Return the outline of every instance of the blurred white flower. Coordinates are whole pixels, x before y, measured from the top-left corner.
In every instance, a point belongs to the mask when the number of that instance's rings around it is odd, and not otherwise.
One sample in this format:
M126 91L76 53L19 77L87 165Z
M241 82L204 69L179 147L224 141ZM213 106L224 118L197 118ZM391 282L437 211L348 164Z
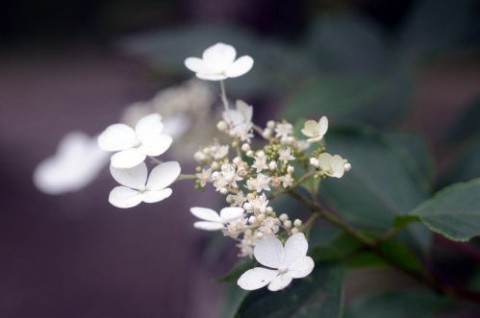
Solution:
M306 121L304 127L301 131L305 136L310 137L307 141L310 142L314 142L318 141L322 139L326 133L328 129L328 121L327 117L323 116L319 119L318 123L317 121L311 120Z
M236 109L228 109L223 112L223 119L227 124L229 128L229 132L230 136L239 138L243 141L248 141L252 137L252 133L251 133L253 125L252 121L253 113L253 107L240 100L236 100Z
M302 278L310 274L315 266L312 258L307 256L308 244L303 233L297 233L289 237L284 247L278 238L272 235L267 236L257 242L254 248L254 258L261 264L272 269L257 267L249 270L241 275L237 282L240 287L246 290L253 290L261 288L267 285L269 290L274 291L280 290L288 286L294 278Z
M164 126L161 121L161 116L157 114L152 114L144 117L138 121L134 129L124 124L115 124L108 127L98 138L98 144L100 148L106 151L120 151L111 157L111 165L116 168L130 168L136 166L145 160L146 156L158 156L164 153L172 145L172 139L169 135L162 133Z
M350 163L337 154L333 156L328 153L322 153L316 158L310 158L310 164L315 167L319 168L322 173L327 176L331 177L340 178L344 175L345 171L350 171L351 167Z
M173 183L180 175L181 169L179 163L174 161L170 161L161 164L155 167L147 178L148 173L146 164L143 162L136 166L131 168L121 169L111 166L110 169L113 178L122 185L114 188L110 193L109 198L109 202L113 205L119 208L128 208L136 206L142 202L149 203L153 203L161 201L169 197L172 193L172 189L167 187Z
M100 149L97 144L96 139L89 136L82 132L70 132L62 138L59 144L55 155L42 161L36 168L33 175L33 180L36 187L41 191L47 194L55 195L64 193L77 191L85 187L93 181L108 161L108 154Z
M248 72L253 67L253 59L249 56L245 55L235 60L236 56L236 51L234 47L230 45L222 43L218 43L209 47L203 52L202 59L194 57L190 57L185 60L185 66L190 70L196 73L196 76L201 79L214 81L225 80L223 79L238 77Z
M207 208L197 207L192 207L190 210L193 215L200 219L205 221L198 221L194 223L194 228L210 231L225 229L226 225L231 222L240 219L244 214L243 208L237 207L227 207L222 209L219 214L215 211L211 209Z

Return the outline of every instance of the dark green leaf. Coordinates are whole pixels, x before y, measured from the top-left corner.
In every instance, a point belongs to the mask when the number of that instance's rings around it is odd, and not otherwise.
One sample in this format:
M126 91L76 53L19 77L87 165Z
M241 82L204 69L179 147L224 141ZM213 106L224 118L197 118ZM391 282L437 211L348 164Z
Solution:
M406 113L410 104L411 88L411 78L405 70L376 75L344 73L333 75L326 75L299 87L290 98L282 115L289 120L296 120L301 117L309 116L318 117L325 115L335 122L361 122L368 123L377 127L384 127L390 125L393 121L398 120Z
M480 177L480 136L470 141L468 145L461 152L455 164L450 173L447 177L445 183L449 184L457 182L465 182L470 180L476 178Z
M422 186L426 192L431 191L433 180L433 159L431 154L425 141L418 136L413 134L401 133L393 133L385 135L386 140L404 161L406 166L410 171L414 178L416 178L422 182Z
M224 300L224 304L221 317L230 318L234 317L240 305L248 294L248 292L238 287L237 283L231 283L228 287L225 294Z
M422 186L421 176L417 176L412 174L405 161L391 145L380 135L374 131L355 129L332 130L326 138L328 152L340 155L351 162L352 168L342 179L327 179L322 181L320 193L323 199L332 205L346 219L355 226L368 230L385 231L392 226L395 216L407 214L410 210L426 199L429 195ZM420 225L412 225L404 235L403 241L410 246L427 246L431 235Z
M396 229L399 229L408 226L413 223L419 222L421 221L419 217L418 216L410 215L402 215L400 216L396 216L394 219L393 227Z
M317 263L315 269L311 275L304 279L296 280L287 288L278 292L271 292L265 289L252 292L245 298L238 311L235 317L240 318L246 317L279 318L321 317L330 318L341 317L342 313L343 287L344 269L328 263Z
M410 318L420 317L424 318L431 317L438 313L445 312L449 302L445 299L427 290L409 290L403 291L385 293L373 296L365 297L355 301L346 314L346 318Z
M480 179L476 179L471 182L453 185L446 188L439 192L432 198L426 201L414 209L410 214L419 216L423 222L433 231L443 235L455 241L466 241L475 236L480 235Z

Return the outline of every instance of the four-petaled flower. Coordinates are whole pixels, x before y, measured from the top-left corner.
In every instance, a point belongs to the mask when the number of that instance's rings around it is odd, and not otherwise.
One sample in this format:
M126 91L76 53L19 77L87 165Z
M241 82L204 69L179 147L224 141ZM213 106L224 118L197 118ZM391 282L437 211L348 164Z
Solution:
M307 139L308 142L314 142L319 141L323 138L326 133L328 129L328 121L327 117L323 116L318 120L320 121L317 122L313 120L307 120L305 123L304 128L300 131L306 136L311 138Z
M244 213L244 209L239 207L227 207L222 209L219 214L215 211L211 209L207 208L199 207L192 207L190 210L193 215L200 219L205 221L198 221L194 223L194 228L210 231L214 231L218 230L225 229L227 224L233 221L235 221L243 217Z
M349 171L351 167L350 163L349 163L339 155L332 155L328 153L322 153L316 158L310 158L310 164L320 169L323 174L330 177L340 178L344 176L345 171Z
M283 247L279 239L272 235L267 236L257 242L254 248L254 258L261 264L271 269L256 267L247 271L241 275L237 282L240 287L246 290L253 290L261 288L267 285L269 290L274 291L280 290L288 286L294 278L302 278L310 274L315 266L312 258L307 256L308 244L303 233L292 234Z
M215 81L238 77L248 72L253 67L253 59L249 56L245 55L235 60L236 56L236 51L234 47L230 45L222 43L218 43L209 47L203 52L202 59L194 57L190 57L185 60L185 66L192 71L195 72L197 77L201 79Z
M121 169L111 166L110 169L113 178L122 185L116 186L110 193L109 198L109 202L113 205L119 208L128 208L136 206L142 202L149 203L153 203L161 201L169 197L172 193L172 189L168 187L177 179L180 174L181 170L179 163L174 161L170 161L161 164L155 167L147 178L148 173L147 166L143 162L132 168Z
M120 151L111 157L111 165L116 168L131 168L138 165L145 160L147 156L158 156L164 153L172 145L172 139L169 135L162 133L164 126L161 121L161 116L157 114L152 114L144 117L138 121L134 129L124 124L115 124L108 127L98 138L98 144L101 149L107 151Z

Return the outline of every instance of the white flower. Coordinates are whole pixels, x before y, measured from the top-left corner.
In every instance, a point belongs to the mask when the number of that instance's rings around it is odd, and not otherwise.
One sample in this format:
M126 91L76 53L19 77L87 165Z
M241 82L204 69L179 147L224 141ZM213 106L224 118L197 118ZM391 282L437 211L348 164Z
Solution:
M255 160L253 165L251 166L256 169L257 172L259 172L265 169L267 169L269 168L266 161L267 161L267 158L264 152L265 151L259 151L257 152L254 158Z
M33 175L33 180L36 187L41 191L48 194L53 195L77 191L85 187L95 179L108 160L108 154L100 149L97 144L96 138L92 138L84 133L80 132L70 132L62 138L59 144L55 155L42 161L36 168Z
M321 153L318 158L311 158L310 163L314 166L320 169L323 174L331 177L340 178L344 175L344 172L350 170L351 166L347 161L340 156L336 155L332 156L331 154L327 153Z
M160 164L153 169L147 179L148 172L145 163L141 163L135 167L123 169L119 169L112 166L109 168L114 179L122 185L114 188L110 193L109 198L109 202L113 205L119 208L128 208L136 206L142 202L149 203L153 203L161 201L169 197L172 193L172 189L167 187L173 183L181 173L180 163L173 161Z
M98 144L100 148L106 151L120 151L112 156L111 161L112 166L118 168L130 168L136 166L145 160L146 156L158 156L164 153L169 148L172 143L172 138L168 135L162 133L164 126L161 121L160 115L156 114L151 114L140 119L136 125L135 130L124 124L115 124L108 127L98 138Z
M283 161L284 163L288 163L287 162L295 159L295 158L291 153L291 152L290 148L287 148L283 149L278 152L279 156L279 160Z
M257 242L254 248L254 255L256 260L261 264L272 269L260 267L253 268L241 275L237 282L240 287L246 290L253 290L261 288L267 285L269 290L274 291L280 290L288 286L294 278L302 278L310 274L315 266L312 258L306 255L308 248L308 244L303 233L296 233L289 238L284 246L275 236L267 236Z
M253 112L253 107L240 100L236 100L236 109L228 109L223 112L223 118L229 127L229 132L232 137L237 137L244 141L248 141L252 136L251 130L253 126L252 122Z
M190 70L196 73L196 76L201 79L215 81L238 77L248 72L253 67L253 59L249 56L243 56L235 60L236 56L236 51L233 46L222 43L218 43L209 47L203 52L202 59L193 57L190 57L185 60L185 66Z
M304 127L301 131L305 136L310 137L310 138L306 140L309 142L314 142L318 141L322 139L326 133L328 129L328 121L327 117L323 116L319 119L318 123L317 121L311 120L306 121Z
M293 127L290 123L286 122L281 122L283 123L278 123L275 129L277 139L278 138L287 139L293 132Z
M244 210L239 207L227 207L222 209L219 214L215 211L211 209L207 208L197 207L192 207L190 210L192 214L203 221L198 221L194 223L194 228L210 231L225 229L226 225L231 222L240 219L244 214Z
M259 173L255 179L251 179L247 180L247 186L249 190L253 191L260 192L264 190L269 191L270 189L269 184L271 180L271 178L266 175Z

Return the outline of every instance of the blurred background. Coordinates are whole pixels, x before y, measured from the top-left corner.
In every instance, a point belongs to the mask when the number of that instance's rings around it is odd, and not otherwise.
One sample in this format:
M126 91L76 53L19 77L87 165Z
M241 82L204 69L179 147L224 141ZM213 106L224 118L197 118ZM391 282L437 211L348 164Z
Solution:
M208 193L191 193L191 184L175 184L173 198L156 205L144 205L128 210L119 210L107 204L108 193L115 184L105 168L91 185L73 193L51 196L38 192L32 181L33 170L42 160L54 154L61 138L74 129L93 136L119 120L127 105L152 98L157 91L189 79L191 75L182 64L187 56L200 56L204 48L220 41L234 45L240 55L250 54L256 62L253 70L244 77L227 81L227 90L232 98L240 97L255 106L255 120L262 124L270 118L284 118L295 121L303 117L327 115L334 125L360 124L385 132L416 133L431 154L433 189L455 181L465 181L480 175L480 2L472 0L425 0L393 1L369 0L280 1L230 0L152 0L40 1L18 0L5 4L0 14L0 182L0 317L221 317L225 286L214 281L235 264L235 250L229 245L192 229L193 219L188 212L190 206L211 206L217 195ZM432 258L432 267L448 279L459 284L475 275L480 279L480 250L476 242L459 246L436 238L435 243L443 251ZM354 284L347 285L347 303L371 284L372 273L361 273ZM193 168L193 163L184 158L185 169Z

